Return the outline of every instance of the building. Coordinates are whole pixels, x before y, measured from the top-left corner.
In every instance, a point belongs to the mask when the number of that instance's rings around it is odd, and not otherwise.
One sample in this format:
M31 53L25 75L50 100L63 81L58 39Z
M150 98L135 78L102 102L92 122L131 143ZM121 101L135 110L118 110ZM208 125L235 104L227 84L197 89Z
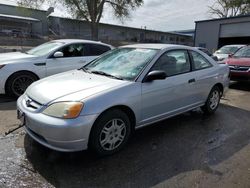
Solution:
M196 21L195 36L194 42L196 46L208 48L209 50L214 51L219 48L225 45L234 44L249 44L250 42L250 15L242 15L244 16L239 16L226 18L214 19L208 20Z
M193 43L192 37L182 34L150 30L116 25L100 23L99 26L99 40L106 42L116 43L117 41L134 42L169 43L175 44L192 45ZM58 37L69 38L78 38L91 39L91 35L90 24L85 21L51 16L48 18L49 22L49 26L50 30L54 35Z
M188 29L190 30L185 30L171 31L178 34L182 34L187 35L194 37L195 33L195 30L193 29Z
M51 8L47 11L33 9L1 4L0 5L0 33L1 45L12 45L16 42L15 46L20 44L19 40L22 40L22 44L25 45L33 46L42 41L34 42L37 39L44 39L43 42L49 39L66 38L91 39L91 34L90 25L86 21L50 16L50 14L53 10ZM110 43L114 45L118 45L123 43L140 42L171 43L174 44L193 45L193 38L187 35L167 32L166 32L143 29L100 23L99 26L99 40Z

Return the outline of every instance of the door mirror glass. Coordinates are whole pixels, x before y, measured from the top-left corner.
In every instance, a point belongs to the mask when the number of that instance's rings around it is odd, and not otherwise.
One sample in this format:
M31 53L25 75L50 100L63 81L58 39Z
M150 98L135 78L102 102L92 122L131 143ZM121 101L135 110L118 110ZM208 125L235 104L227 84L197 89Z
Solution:
M149 72L145 80L147 82L149 82L155 80L164 80L167 76L165 72L164 71L157 70Z
M64 54L62 52L58 51L54 53L53 57L55 58L59 58L64 57Z

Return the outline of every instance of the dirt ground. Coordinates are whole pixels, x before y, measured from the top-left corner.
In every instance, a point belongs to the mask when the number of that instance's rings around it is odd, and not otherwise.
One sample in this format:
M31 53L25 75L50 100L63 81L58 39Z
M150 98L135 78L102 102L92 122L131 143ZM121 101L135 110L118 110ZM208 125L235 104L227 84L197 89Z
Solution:
M224 188L239 187L250 187L250 83L238 83L236 82L231 84L230 88L225 98L222 99L221 104L217 112L213 116L207 117L202 114L200 110L193 111L138 130L127 145L124 150L115 155L103 158L98 158L91 153L87 151L72 153L62 153L50 150L36 143L20 129L6 136L5 132L18 126L19 122L16 119L16 102L12 99L5 96L0 96L0 187L117 187L188 187L220 187Z

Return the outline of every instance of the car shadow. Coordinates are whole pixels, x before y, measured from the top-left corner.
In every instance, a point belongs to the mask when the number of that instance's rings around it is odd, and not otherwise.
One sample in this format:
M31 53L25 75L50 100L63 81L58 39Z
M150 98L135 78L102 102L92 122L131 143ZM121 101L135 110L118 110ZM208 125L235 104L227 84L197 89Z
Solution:
M234 107L225 105L221 105L217 112L212 116L205 116L199 111L195 111L184 114L141 129L135 132L127 146L120 152L112 156L100 158L88 151L72 153L63 153L50 150L38 144L26 135L24 144L27 158L33 166L34 170L46 179L50 183L56 187L149 187L157 184L183 172L199 169L211 173L215 173L210 168L211 165L216 165L227 159L240 150L250 142L250 127L244 122L250 122L250 112Z
M249 81L247 82L248 81L240 82L234 81L236 82L230 82L230 84L229 88L232 89L246 91L250 91L250 82Z
M6 95L0 95L0 111L9 110L15 110L16 108L16 99L8 96Z

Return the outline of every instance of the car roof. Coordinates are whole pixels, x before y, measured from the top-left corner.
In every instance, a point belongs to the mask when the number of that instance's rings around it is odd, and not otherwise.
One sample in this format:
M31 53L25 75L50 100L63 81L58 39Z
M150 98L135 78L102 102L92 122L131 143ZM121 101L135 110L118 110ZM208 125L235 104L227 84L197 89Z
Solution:
M222 47L242 47L247 45L233 44L235 45L226 45Z
M112 47L113 46L105 43L103 43L99 41L86 40L80 39L59 39L57 40L53 40L53 41L65 43L69 44L72 43L88 43L95 44L99 44Z
M139 48L154 49L163 49L177 47L183 47L181 48L185 47L188 48L188 46L181 45L169 44L165 44L149 43L143 43L139 44L135 44L123 46L120 47L123 48Z

